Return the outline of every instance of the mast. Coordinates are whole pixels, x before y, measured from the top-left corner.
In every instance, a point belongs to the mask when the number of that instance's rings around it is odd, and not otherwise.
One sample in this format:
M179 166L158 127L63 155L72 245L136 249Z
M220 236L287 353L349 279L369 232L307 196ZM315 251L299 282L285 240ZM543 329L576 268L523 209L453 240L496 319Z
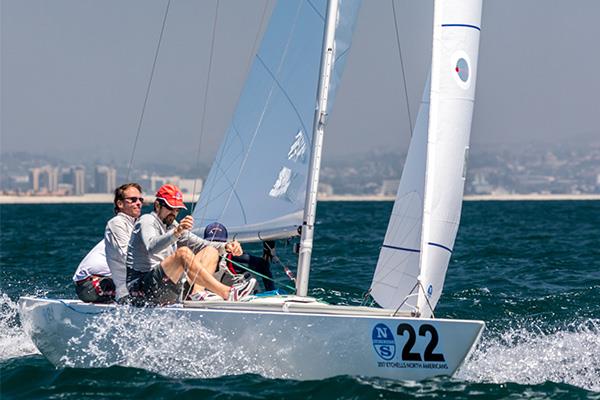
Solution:
M327 114L328 95L334 59L334 47L335 31L339 5L339 0L328 0L326 19L323 41L320 72L317 99L317 105L313 125L313 143L309 167L304 212L301 236L296 287L297 295L306 296L308 291L308 284L314 233L314 225L316 213L317 197L321 160L323 137Z

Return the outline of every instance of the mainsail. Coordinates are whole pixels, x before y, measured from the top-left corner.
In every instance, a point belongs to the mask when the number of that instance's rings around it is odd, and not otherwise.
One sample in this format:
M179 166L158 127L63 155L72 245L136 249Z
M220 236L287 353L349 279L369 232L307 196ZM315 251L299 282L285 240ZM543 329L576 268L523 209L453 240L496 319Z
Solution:
M379 304L385 307L396 308L404 302L402 309L409 309L415 306L423 317L430 316L440 297L460 218L465 178L475 89L481 16L481 0L444 0L435 2L433 42L427 135L423 138L424 121L418 121L411 143L392 217L375 274L372 287L372 295ZM419 117L426 114L427 102L423 101ZM413 159L420 158L422 165Z
M230 127L218 152L193 214L197 231L210 222L218 221L226 225L231 235L242 242L287 237L298 234L298 227L302 224L310 150L321 54L321 48L327 5L325 1L286 0L278 2L253 63ZM342 0L340 4L336 30L333 77L328 94L331 105L341 77L360 2L356 0Z

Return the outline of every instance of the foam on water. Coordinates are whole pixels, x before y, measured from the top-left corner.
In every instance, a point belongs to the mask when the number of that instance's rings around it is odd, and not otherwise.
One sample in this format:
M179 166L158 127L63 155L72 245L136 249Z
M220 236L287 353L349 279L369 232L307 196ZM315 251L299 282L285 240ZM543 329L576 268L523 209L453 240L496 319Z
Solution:
M39 354L35 346L28 336L23 330L19 322L18 311L18 304L10 299L8 295L0 291L0 361L6 360L11 358L20 357L33 354Z
M547 381L569 384L589 390L600 391L600 330L600 319L590 319L569 323L553 329L542 328L535 324L529 323L527 327L516 327L496 333L491 331L485 333L476 351L454 377L470 381L498 383L511 382L526 384L539 384Z
M70 340L68 354L61 359L62 365L71 367L84 366L105 367L116 365L139 368L171 377L184 378L208 378L249 373L258 374L269 377L281 375L275 365L265 361L265 356L270 357L259 347L248 348L232 345L227 339L208 329L200 323L172 313L166 313L155 310L126 307L117 307L114 312L105 313L93 319L93 323L86 326L81 336Z

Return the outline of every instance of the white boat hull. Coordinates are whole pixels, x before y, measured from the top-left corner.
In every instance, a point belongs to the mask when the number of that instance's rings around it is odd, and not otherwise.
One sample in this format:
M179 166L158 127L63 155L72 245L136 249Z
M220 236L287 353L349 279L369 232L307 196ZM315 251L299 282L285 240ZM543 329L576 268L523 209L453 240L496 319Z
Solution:
M220 342L219 351L230 352L238 365L233 373L257 372L270 377L294 379L320 379L340 375L354 375L405 380L420 380L439 375L452 375L475 345L484 327L482 321L413 318L409 316L391 317L391 311L371 308L331 306L296 297L261 299L246 303L189 303L173 307L141 308L113 305L94 305L77 301L24 297L18 301L22 325L41 353L57 366L94 367L121 365L148 368L142 359L139 363L131 361L142 356L146 345L155 346L157 340L167 343L179 341L187 327L191 330L202 328L203 334L195 343L185 343L186 364L210 363L216 347L204 345L201 341ZM138 322L146 318L154 323L159 319L169 320L167 334L148 324L143 332ZM139 350L123 349L123 343L139 342ZM128 311L133 318L110 318ZM171 354L165 362L174 362ZM121 325L108 327L107 323ZM205 377L201 371L197 377ZM201 370L190 365L190 369Z

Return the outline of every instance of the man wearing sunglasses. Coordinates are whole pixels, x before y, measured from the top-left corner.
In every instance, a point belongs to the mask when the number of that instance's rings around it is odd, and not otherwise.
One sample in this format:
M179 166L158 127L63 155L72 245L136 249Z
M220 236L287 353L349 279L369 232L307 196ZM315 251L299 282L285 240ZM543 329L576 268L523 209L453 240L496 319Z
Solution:
M131 296L139 303L160 304L171 304L176 302L184 292L184 278L191 286L190 291L199 299L206 299L209 295L204 291L204 287L226 301L236 301L252 292L256 284L256 280L252 279L233 286L224 285L213 277L219 258L219 251L241 256L243 250L238 242L214 242L205 240L190 232L193 227L193 217L189 215L177 223L176 218L180 210L186 209L181 192L177 186L166 184L157 190L153 213L141 216L135 225L129 244L127 256L127 287Z
M140 216L143 200L141 196L142 188L138 183L128 183L118 187L114 193L114 211L116 215L107 222L104 237L86 256L79 265L73 278L78 296L82 301L98 303L112 302L116 296L117 301L125 298L128 294L126 286L126 270L125 263L128 244L135 221Z
M141 214L142 208L144 201L142 197L142 189L140 185L136 183L127 183L119 187L115 190L114 203L114 208L115 216L107 222L104 239L107 260L116 289L116 299L119 303L125 301L128 295L126 284L126 261L128 246L135 223Z

